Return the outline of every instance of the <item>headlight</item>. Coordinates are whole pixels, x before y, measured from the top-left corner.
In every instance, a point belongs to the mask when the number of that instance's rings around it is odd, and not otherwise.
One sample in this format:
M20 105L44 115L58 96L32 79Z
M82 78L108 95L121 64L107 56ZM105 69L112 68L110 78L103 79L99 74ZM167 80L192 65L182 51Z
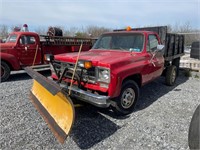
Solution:
M98 71L98 81L108 83L110 82L110 70L102 68L99 68Z
M50 54L45 54L44 56L44 60L48 62L52 62L50 61L54 60L54 55Z

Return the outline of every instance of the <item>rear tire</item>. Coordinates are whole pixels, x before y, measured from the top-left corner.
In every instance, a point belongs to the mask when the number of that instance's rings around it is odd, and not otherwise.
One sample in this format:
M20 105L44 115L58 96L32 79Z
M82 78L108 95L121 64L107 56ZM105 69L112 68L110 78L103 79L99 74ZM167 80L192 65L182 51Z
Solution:
M7 80L9 78L10 74L10 68L8 64L3 61L1 61L1 71L0 69L1 73L0 71L1 77L1 82L3 82Z
M172 65L176 66L177 70L177 78L179 76L179 72L180 64L180 58L177 58L173 60Z
M176 66L172 65L166 68L167 69L166 72L166 78L165 79L166 85L170 86L174 85L177 77L177 70Z
M113 100L115 104L115 106L112 106L111 105L112 109L116 115L120 116L129 114L133 112L135 106L139 96L139 88L136 82L132 80L129 80L125 81L122 85L122 87L121 92L119 96Z

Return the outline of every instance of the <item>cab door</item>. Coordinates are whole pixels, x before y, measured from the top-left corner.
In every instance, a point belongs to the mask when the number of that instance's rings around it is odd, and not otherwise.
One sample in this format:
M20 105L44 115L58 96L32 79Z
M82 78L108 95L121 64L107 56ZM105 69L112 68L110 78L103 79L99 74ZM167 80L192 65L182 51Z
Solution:
M151 80L152 80L158 77L162 74L164 67L164 59L163 54L162 52L158 52L157 49L157 45L158 47L159 41L157 35L153 34L150 34L149 36L148 34L147 50L149 62L148 67L149 65L150 79Z
M32 35L21 35L19 39L19 56L20 62L22 66L27 66L41 64L41 51L39 47L37 40L36 42L36 37Z

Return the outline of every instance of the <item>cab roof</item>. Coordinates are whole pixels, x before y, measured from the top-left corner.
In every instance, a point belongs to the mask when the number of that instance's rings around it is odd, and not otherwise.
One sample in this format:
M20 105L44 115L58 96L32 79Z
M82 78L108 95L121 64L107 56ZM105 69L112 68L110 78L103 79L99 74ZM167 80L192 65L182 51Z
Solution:
M130 33L135 33L148 34L156 33L157 34L156 32L150 31L142 31L136 30L138 31L116 31L104 33L105 34L120 34L118 33L122 34L124 34L127 33L125 34Z
M24 32L21 31L17 32L13 32L9 34L23 35L23 34L28 35L39 35L37 33L33 32Z

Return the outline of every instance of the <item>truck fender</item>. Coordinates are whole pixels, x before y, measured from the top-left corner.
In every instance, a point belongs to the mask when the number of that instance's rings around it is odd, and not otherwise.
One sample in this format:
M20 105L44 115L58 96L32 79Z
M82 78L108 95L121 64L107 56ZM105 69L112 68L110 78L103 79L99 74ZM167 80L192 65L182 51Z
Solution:
M8 65L12 67L11 70L19 70L21 68L18 60L15 56L10 54L4 53L0 53L1 62L2 61L6 61L4 62L8 63Z
M139 85L137 86L141 87L142 79L141 75L139 73L135 73L133 74L129 74L125 76L119 74L117 81L116 89L114 93L113 94L114 97L120 96L119 95L121 91L121 89L123 82L126 82L124 81L131 79L129 80L133 80Z

